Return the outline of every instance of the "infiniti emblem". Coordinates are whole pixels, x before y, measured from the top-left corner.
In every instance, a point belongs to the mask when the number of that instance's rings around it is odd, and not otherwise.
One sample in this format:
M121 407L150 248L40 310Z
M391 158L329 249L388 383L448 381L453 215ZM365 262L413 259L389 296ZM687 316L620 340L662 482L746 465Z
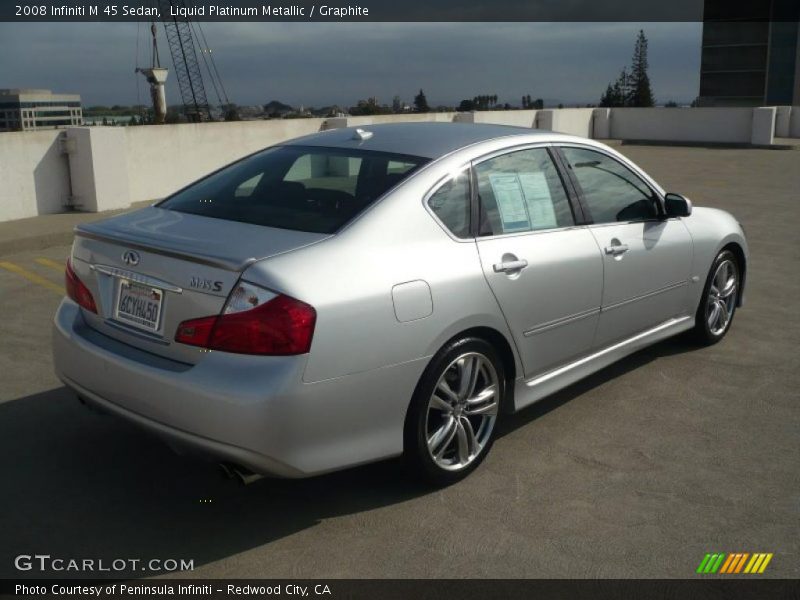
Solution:
M139 254L135 251L131 250L126 250L122 255L123 262L130 266L135 266L139 264L140 258Z

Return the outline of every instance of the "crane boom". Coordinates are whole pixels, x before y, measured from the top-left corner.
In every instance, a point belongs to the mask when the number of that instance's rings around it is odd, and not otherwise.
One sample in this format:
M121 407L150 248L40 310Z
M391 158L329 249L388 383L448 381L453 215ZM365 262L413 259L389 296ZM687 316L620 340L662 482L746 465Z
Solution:
M164 21L165 31L184 108L188 120L196 122L211 120L210 109L201 72L191 28L188 19L180 19L176 17ZM185 0L156 0L161 14L187 14ZM173 6L179 10L170 11Z

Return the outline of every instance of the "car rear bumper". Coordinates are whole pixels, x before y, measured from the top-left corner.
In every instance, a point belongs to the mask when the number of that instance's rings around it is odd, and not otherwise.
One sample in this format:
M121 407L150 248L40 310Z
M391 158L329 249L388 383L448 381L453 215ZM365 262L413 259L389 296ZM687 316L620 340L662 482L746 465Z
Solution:
M402 433L407 405L428 358L315 383L302 382L307 356L265 357L209 352L194 366L158 357L98 333L86 324L77 305L65 298L56 314L53 332L54 365L57 376L85 400L167 439L171 443L214 459L238 464L255 472L286 477L304 477L398 455L402 452Z

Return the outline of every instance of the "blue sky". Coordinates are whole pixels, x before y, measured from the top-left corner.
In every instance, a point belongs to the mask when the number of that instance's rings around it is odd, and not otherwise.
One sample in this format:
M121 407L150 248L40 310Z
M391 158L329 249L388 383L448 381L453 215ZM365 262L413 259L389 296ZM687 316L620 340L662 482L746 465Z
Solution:
M409 103L420 87L424 89L430 104L456 104L460 99L482 94L498 94L500 101L518 105L523 94L569 104L596 102L606 86L630 60L637 31L643 28L649 40L650 74L657 102L690 102L698 93L702 23L206 23L202 26L232 102L244 105L264 103L274 98L294 105L319 106L328 104L353 105L358 99L376 95L381 103L390 103L396 93ZM86 105L148 103L145 80L134 73L134 66L149 64L149 23L0 23L5 58L0 73L0 87L34 87L81 94ZM171 66L162 29L159 25L160 56ZM168 101L178 102L176 81L169 79Z

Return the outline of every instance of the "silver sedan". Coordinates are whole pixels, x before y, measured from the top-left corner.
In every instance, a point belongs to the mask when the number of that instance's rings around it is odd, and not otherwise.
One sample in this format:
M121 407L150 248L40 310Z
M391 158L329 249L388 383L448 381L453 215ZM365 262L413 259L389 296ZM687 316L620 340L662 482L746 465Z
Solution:
M211 457L248 480L263 474L300 478L403 454L411 468L439 485L454 482L475 469L491 449L498 419L668 336L690 331L698 342L713 345L724 337L742 300L749 253L743 231L733 216L716 209L694 208L686 197L665 191L635 164L599 142L544 131L487 125L410 123L330 130L265 149L220 170L145 209L78 227L66 275L68 294L55 317L54 358L57 375L87 403L127 419L167 439L172 446Z

